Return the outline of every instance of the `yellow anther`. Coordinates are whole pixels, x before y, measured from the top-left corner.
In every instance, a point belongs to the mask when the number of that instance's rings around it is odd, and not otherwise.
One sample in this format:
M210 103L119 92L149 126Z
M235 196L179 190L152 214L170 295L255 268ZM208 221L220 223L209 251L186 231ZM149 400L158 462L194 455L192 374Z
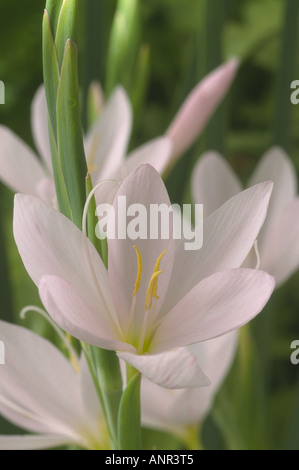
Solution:
M159 300L159 296L157 296L157 285L158 277L162 272L162 270L154 272L149 282L148 288L145 299L145 310L147 311L151 309L152 303L153 297L154 297Z
M166 248L160 255L157 260L154 269L154 274L159 271L160 265L161 260L166 251ZM154 281L155 281L153 285L153 297L154 297L158 299L160 298L157 295L157 294L158 276L156 276Z
M153 274L149 282L149 283L145 299L145 307L146 311L150 310L152 303L153 298L159 299L159 297L157 294L158 281L158 277L162 272L162 270L160 270L160 263L162 258L166 251L166 248L160 255L157 260L154 269Z
M135 249L137 257L137 261L138 265L137 274L134 291L132 295L134 297L137 293L139 289L142 275L142 268L143 270L142 264L142 260L140 252L137 246L133 246L134 250Z

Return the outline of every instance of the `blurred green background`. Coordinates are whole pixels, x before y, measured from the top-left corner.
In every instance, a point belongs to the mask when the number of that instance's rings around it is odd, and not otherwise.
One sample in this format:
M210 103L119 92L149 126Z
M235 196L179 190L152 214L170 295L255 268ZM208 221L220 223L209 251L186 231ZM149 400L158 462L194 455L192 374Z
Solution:
M263 153L273 144L281 145L289 154L299 172L299 106L290 104L291 82L299 78L298 18L299 0L162 0L139 0L139 25L134 52L133 66L122 69L116 76L117 82L123 83L132 98L135 113L134 126L130 147L134 147L165 132L179 106L192 88L203 76L229 58L237 55L241 60L240 70L229 94L195 145L180 161L168 177L166 182L173 202L189 201L189 179L193 166L203 151L213 149L221 151L245 183ZM283 287L276 291L263 312L242 332L241 347L229 376L217 397L214 407L202 428L203 447L210 449L299 449L299 368L290 363L290 343L299 337L299 274L295 274ZM30 107L33 96L42 79L41 28L45 0L0 0L0 79L5 83L6 101L0 108L0 123L9 127L33 147L30 125ZM13 193L1 185L0 191L0 317L5 320L19 322L19 312L24 305L39 304L37 291L25 272L14 244L12 233ZM81 18L79 47L80 55L80 73L83 99L89 83L96 78L101 82L105 90L109 90L109 68L107 62L110 34L117 0L80 0ZM154 443L159 449L179 445L162 433L144 433L149 446ZM50 334L42 321L28 319L28 324L43 334ZM12 432L13 428L0 420L0 432Z

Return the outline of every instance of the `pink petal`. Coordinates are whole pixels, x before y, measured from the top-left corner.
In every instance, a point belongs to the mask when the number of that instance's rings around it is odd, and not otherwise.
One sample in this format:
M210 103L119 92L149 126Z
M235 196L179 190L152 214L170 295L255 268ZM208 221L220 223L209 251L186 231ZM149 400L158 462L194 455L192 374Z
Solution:
M107 306L112 305L112 301L109 297L108 281L107 272L100 257L92 244L72 222L48 205L34 197L16 194L14 212L14 235L18 249L26 269L34 282L38 285L42 276L47 275L53 275L61 278L68 282L88 303L96 304L99 298L98 291L100 285ZM94 277L87 255L89 251L95 275Z
M262 250L260 250L261 261L263 269L275 277L276 287L280 286L284 282L299 268L299 199L298 197L290 203L284 209L276 218L271 231L267 233L267 239Z
M162 321L158 328L152 343L152 351L157 353L169 349L215 338L242 326L256 316L262 309L268 300L274 288L274 279L265 272L247 269L236 269L219 272L203 280L190 291L172 310Z
M264 257L263 253L268 251L267 245L268 245L276 226L277 218L294 199L297 192L297 180L295 168L286 153L278 147L273 147L263 156L259 164L250 181L250 184L255 184L261 181L268 180L273 181L274 185L266 220L259 235L258 241L260 254L262 258Z
M252 177L249 182L250 186L270 179L274 184L274 186L271 198L271 204L269 208L269 214L272 212L277 212L285 207L290 202L293 200L297 193L297 182L296 171L292 162L284 150L278 147L273 147L264 154L257 167Z
M5 365L1 369L0 394L0 411L8 419L20 426L30 431L57 434L61 436L67 436L68 441L78 441L80 434L79 429L83 422L83 414L80 401L78 376L68 360L54 345L25 328L0 321L0 339L5 343ZM7 406L7 401L15 406Z
M31 149L23 141L7 128L3 126L0 126L0 179L14 191L30 194L37 195L36 186L39 182L41 180L47 176L37 157Z
M192 191L194 203L203 204L204 208L204 215L207 216L211 214L230 198L242 191L242 186L240 181L234 173L224 158L216 152L206 152L199 160L193 171L192 178Z
M94 302L91 297L90 303L83 298L78 291L65 281L54 276L44 276L41 280L39 286L40 297L48 312L56 323L64 330L76 338L82 341L104 349L117 350L127 350L134 351L134 348L123 342L118 338L120 334L113 323L110 313L100 297L98 297L98 302Z
M186 349L181 348L161 354L151 355L139 355L128 353L119 353L119 357L129 363L138 370L146 377L154 383L166 388L173 389L189 387L199 387L209 385L209 379L204 375L192 353Z
M176 251L172 277L163 309L168 311L202 279L222 270L240 267L244 261L255 241L266 216L272 188L272 182L266 182L241 192L232 198L224 204L210 216L204 220L203 246L200 250L192 251L184 251L184 240L179 241Z
M132 123L132 113L130 103L126 93L123 88L117 87L105 107L98 120L88 135L86 141L86 154L89 171L93 174L94 183L96 184L102 180L109 178L122 163L124 159L130 135Z
M173 158L177 157L187 150L191 146L202 131L213 112L219 104L227 92L237 72L239 60L233 59L216 69L204 78L190 94L185 101L168 129L167 134L173 141L174 149Z

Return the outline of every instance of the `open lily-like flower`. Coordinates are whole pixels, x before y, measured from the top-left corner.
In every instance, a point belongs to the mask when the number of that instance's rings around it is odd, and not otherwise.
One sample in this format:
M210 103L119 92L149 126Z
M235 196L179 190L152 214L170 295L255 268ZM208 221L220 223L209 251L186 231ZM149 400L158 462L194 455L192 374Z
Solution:
M146 163L151 164L160 174L186 150L198 136L214 110L224 96L234 77L237 69L237 61L233 59L220 67L206 77L190 94L178 112L165 135L154 139L139 147L127 155L127 149L132 126L132 111L129 99L124 89L118 85L108 100L104 105L97 120L84 138L85 150L88 170L92 177L94 185L107 178L122 180L140 165ZM32 105L32 129L35 145L42 159L38 158L30 147L6 127L0 125L0 179L14 191L34 195L52 204L55 199L55 190L52 175L52 170L48 128L48 115L44 87L40 86L34 98Z
M248 254L264 221L272 188L272 182L265 182L243 192L230 200L205 221L203 247L197 251L185 251L183 238L177 245L171 233L168 239L149 237L133 240L129 237L108 239L108 272L94 247L74 224L61 214L34 197L16 194L14 214L14 234L20 255L29 274L38 287L42 301L53 320L74 337L98 347L119 351L119 356L156 383L171 388L199 386L207 382L191 352L177 348L220 336L246 323L262 310L274 288L273 278L260 270L238 269ZM133 204L142 204L149 215L151 204L170 206L169 197L160 175L149 165L143 165L130 175L120 187L113 204L116 221L124 215L118 201L125 195L127 207L134 208Z
M259 163L249 182L249 186L268 180L273 181L274 185L266 220L258 236L258 248L260 259L260 267L275 277L277 287L287 280L299 267L299 199L297 195L297 178L295 168L286 153L281 148L275 147L266 152ZM242 185L239 179L224 159L217 152L207 152L200 159L194 170L192 182L194 201L198 203L203 203L206 215L210 214L227 200L242 190Z
M233 360L237 345L238 337L237 330L214 339L196 344L188 347L197 359L203 370L210 380L210 385L206 387L193 388L176 390L169 390L159 386L143 378L141 392L142 416L142 422L147 426L172 432L174 434L183 439L187 438L192 426L202 423L212 406L214 398L228 372Z
M52 448L68 445L74 445L89 449L107 449L109 445L109 439L104 418L94 385L84 357L80 359L72 358L72 363L50 342L25 328L0 321L0 339L5 343L5 365L0 366L1 379L0 384L0 413L8 420L33 434L23 435L0 435L0 450L22 450Z

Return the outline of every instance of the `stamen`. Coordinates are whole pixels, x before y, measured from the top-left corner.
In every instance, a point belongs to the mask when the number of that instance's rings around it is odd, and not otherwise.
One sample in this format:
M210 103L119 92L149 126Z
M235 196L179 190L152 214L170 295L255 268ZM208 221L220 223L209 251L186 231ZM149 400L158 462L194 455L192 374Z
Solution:
M162 273L162 269L161 271L154 272L149 282L148 288L145 299L145 309L146 311L150 310L150 309L152 305L152 300L154 296L157 300L159 297L157 294L157 288L158 276Z
M159 300L159 296L157 295L158 277L162 272L160 269L160 263L162 258L166 251L166 248L160 255L157 260L154 269L153 274L149 282L148 288L145 299L145 309L146 311L150 309L152 305L152 301L153 297Z
M261 262L259 252L258 246L258 242L256 239L254 243L254 248L257 260L256 266L255 269L260 269Z
M122 331L116 314L112 311L109 308L102 293L101 288L98 282L95 270L93 265L88 247L87 226L87 216L89 205L91 200L98 188L107 183L116 183L120 185L122 182L112 179L108 179L101 182L95 186L89 194L86 201L83 212L82 221L82 231L85 236L83 237L84 243L84 248L88 263L89 267L95 286L100 298L102 303L106 306L106 311L110 313L110 315L106 315L108 321L112 319L117 329L122 337Z
M161 260L166 251L166 249L165 249L158 258L155 265L154 272L154 273L158 271L159 271L160 265ZM157 289L158 279L156 276L155 282L153 288L153 296L158 299L160 298L157 295Z
M43 317L51 326L55 331L61 339L64 345L69 353L70 359L74 369L78 373L80 373L79 358L77 353L71 344L71 336L68 334L65 336L61 329L57 325L51 318L47 312L42 309L35 306L27 306L21 310L20 314L20 318L24 320L28 312L33 312L37 313Z
M142 270L143 268L141 255L139 250L137 246L136 245L132 247L134 248L136 252L137 258L138 267L136 280L135 284L135 288L133 293L132 296L135 297L140 287L140 285L142 274Z

